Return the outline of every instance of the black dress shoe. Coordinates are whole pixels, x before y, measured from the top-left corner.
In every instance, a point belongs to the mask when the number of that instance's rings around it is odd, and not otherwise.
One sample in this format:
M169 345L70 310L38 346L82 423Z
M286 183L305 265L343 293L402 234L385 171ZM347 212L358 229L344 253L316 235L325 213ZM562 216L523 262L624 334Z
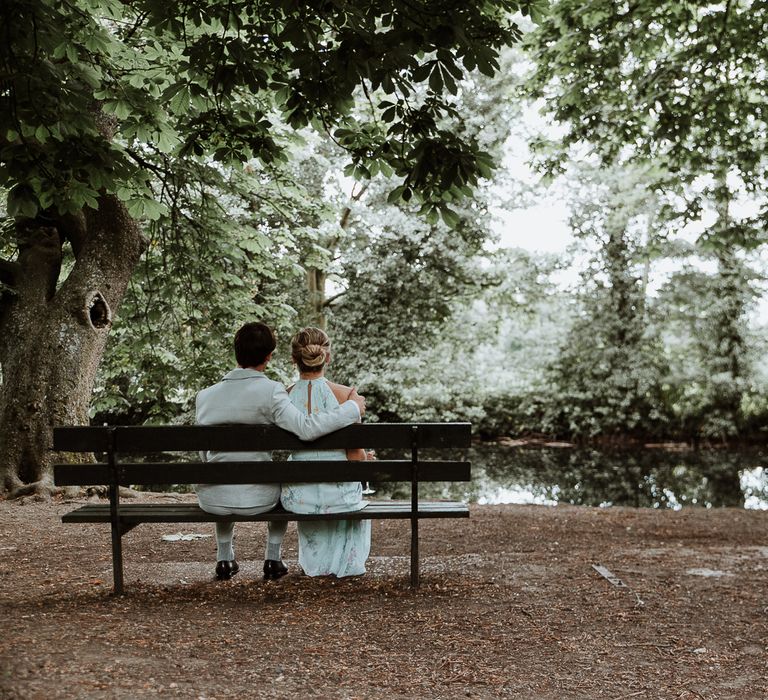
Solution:
M264 565L264 580L275 580L280 578L288 573L288 569L282 561L274 560L265 560Z
M228 580L238 573L239 567L235 560L228 561L225 560L216 562L215 575L217 580Z

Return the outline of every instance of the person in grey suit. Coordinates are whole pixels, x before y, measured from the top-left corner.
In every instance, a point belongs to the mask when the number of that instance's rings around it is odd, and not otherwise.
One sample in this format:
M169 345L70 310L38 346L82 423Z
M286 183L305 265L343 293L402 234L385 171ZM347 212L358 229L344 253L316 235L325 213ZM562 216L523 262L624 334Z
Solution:
M231 371L218 383L200 391L196 398L196 423L202 425L229 424L273 424L294 433L303 440L310 441L360 420L365 411L365 399L355 391L336 410L316 415L305 415L293 405L283 385L266 377L264 372L276 346L275 336L270 327L262 323L246 323L235 334L234 345L238 368ZM243 514L250 515L269 511L279 503L281 491L280 484L244 484L232 485L198 484L196 490L200 507L207 512L219 515ZM234 522L216 522L217 558L215 573L218 580L231 579L239 570L232 545ZM263 575L266 580L278 579L289 571L281 559L281 546L288 522L269 522ZM272 458L269 452L207 452L201 453L202 460L213 465L221 461L267 461Z

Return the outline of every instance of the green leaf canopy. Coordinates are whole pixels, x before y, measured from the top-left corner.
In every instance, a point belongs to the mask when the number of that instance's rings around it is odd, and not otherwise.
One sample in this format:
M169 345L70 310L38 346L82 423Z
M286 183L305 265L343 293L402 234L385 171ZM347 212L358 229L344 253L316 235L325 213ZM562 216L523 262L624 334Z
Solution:
M607 163L630 159L651 161L666 175L657 183L662 189L710 179L703 196L723 206L738 192L763 204L762 223L745 221L729 228L722 221L713 238L737 245L753 245L765 236L757 231L768 219L768 206L765 195L768 164L765 155L768 142L768 95L764 78L768 69L768 44L762 40L768 20L768 5L764 2L728 0L724 3L641 0L632 2L559 0L527 41L535 62L529 93L544 100L544 110L565 127L563 145L589 144ZM567 156L567 147L548 160L550 169L556 170ZM698 203L690 202L689 219L699 218Z
M52 208L61 214L95 206L99 192L118 193L133 215L154 219L163 212L145 202L154 199L148 178L166 172L169 157L200 157L236 165L256 158L267 164L285 157L289 130L310 124L335 135L351 155L355 177L368 177L376 168L397 174L404 189L428 202L441 202L444 191L474 185L487 171L487 157L473 141L451 131L452 99L466 70L496 71L499 47L518 41L521 35L510 14L520 10L529 14L531 2L349 2L340 0L317 3L270 0L266 2L205 0L179 2L95 0L8 0L2 7L2 111L0 115L0 185L13 190L11 213L28 216ZM352 105L361 99L370 105L364 116L352 116ZM424 82L428 89L416 92L413 85Z

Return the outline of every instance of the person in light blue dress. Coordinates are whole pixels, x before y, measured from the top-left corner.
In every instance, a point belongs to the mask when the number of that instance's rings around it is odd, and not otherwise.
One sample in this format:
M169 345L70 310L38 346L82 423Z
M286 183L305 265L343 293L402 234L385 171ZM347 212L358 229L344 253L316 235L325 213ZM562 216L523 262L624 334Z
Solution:
M299 565L308 576L334 575L340 577L364 574L366 561L370 550L371 527L370 520L338 520L334 521L298 521L297 526L299 545ZM338 406L353 389L329 382L323 374L330 359L330 340L325 332L316 328L304 328L292 339L292 357L300 372L300 379L290 388L290 401L308 416L328 412ZM284 484L281 490L281 503L286 510L297 513L336 513L361 510L367 505L362 496L361 482L338 482L334 483L306 483ZM336 460L373 458L362 449L350 450L299 451L292 453L291 460Z

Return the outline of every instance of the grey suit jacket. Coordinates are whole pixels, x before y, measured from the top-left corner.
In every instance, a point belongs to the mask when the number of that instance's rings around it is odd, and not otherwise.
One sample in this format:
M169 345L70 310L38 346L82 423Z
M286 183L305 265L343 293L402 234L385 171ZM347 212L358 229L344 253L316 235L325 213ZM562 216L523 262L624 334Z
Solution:
M229 372L222 381L199 392L196 398L196 423L202 425L225 424L243 424L276 425L293 433L304 440L312 440L360 420L360 410L355 402L347 401L336 410L321 414L306 416L293 405L283 385L268 378L264 373L255 370L238 368ZM204 511L207 507L236 509L273 508L280 500L280 484L200 485L196 487L200 504ZM214 463L220 461L267 461L272 458L269 452L210 452L200 453L204 461Z

